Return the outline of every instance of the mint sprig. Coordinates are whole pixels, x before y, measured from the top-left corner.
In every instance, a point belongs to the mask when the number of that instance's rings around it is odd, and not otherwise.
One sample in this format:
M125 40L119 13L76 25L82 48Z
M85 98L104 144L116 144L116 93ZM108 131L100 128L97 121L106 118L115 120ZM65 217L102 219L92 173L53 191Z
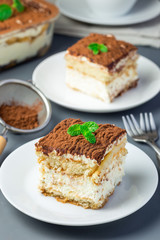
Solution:
M100 52L108 52L108 50L107 46L103 45L105 44L92 43L88 45L88 49L92 50L94 55L96 55Z
M87 124L86 126L84 122L83 126L82 124L80 128L81 130L81 132L86 139L88 141L93 144L96 143L96 139L94 134L91 133L95 131L93 130L94 131L90 131L88 127L87 128Z
M14 8L19 12L23 12L24 10L24 5L19 1L21 0L13 0L13 4L12 7Z
M90 132L95 132L99 127L97 123L90 121L89 122L85 122L82 126L86 126Z
M23 12L25 8L23 4L22 4L20 0L13 0L13 2L12 6L11 6L7 4L1 4L0 7L0 21L2 21L6 20L11 17L13 13L13 9L15 9L19 12Z
M72 136L76 136L81 134L80 126L82 126L80 124L77 124L70 126L68 129L67 133Z
M96 143L96 138L94 134L90 133L89 133L85 135L85 139L91 143L92 144Z
M0 21L3 21L11 17L12 15L12 9L9 5L5 4L1 4L0 7Z
M68 134L72 136L77 136L82 134L85 138L88 141L93 144L96 143L96 139L94 134L91 132L95 132L99 127L98 124L97 124L94 122L88 121L90 122L85 122L85 123L81 125L79 124L75 124L69 127L67 131Z

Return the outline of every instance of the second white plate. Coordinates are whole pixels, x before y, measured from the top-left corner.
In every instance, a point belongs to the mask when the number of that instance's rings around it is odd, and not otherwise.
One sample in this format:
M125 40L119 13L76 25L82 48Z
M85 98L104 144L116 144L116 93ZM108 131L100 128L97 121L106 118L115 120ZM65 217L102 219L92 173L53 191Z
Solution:
M64 56L65 52L60 52L46 59L37 66L33 73L33 83L52 101L58 104L71 109L87 112L116 112L132 108L142 104L153 98L160 90L160 71L157 65L148 59L142 56L139 57L138 64L138 72L140 80L137 87L130 90L121 96L115 99L112 103L108 104L102 101L86 95L80 92L73 90L66 86L65 81L65 63Z
M102 209L96 210L87 209L67 203L66 204L56 201L56 199L52 197L46 197L39 192L37 188L38 184L38 169L37 158L35 154L35 148L34 144L39 140L37 138L36 140L29 142L12 152L3 163L0 172L0 186L2 192L6 198L15 208L32 217L43 221L62 225L81 226L93 225L115 221L131 214L139 209L147 203L153 195L157 187L158 181L158 173L151 159L142 151L133 145L128 143L127 146L128 153L125 166L125 175L120 185L116 187L114 194L110 198L107 204Z

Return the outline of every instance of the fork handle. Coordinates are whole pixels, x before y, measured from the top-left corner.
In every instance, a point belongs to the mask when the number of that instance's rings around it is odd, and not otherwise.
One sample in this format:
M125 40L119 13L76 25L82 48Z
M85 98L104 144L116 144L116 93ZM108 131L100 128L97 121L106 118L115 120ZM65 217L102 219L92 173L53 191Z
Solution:
M160 167L160 149L156 144L154 140L149 140L151 141L147 141L148 145L150 145L154 150L157 154L157 157L159 165Z
M160 155L156 154L157 156L157 158L159 165L160 168Z

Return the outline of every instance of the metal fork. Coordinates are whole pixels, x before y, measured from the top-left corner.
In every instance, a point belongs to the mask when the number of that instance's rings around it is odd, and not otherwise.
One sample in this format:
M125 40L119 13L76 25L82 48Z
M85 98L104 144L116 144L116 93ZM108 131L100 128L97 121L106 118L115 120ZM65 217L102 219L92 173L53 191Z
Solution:
M149 114L145 113L144 114L140 113L140 124L138 123L133 115L133 114L125 116L122 117L123 123L128 134L134 140L138 142L144 142L146 143L153 148L157 155L158 163L160 168L160 149L156 144L155 142L158 138L158 132L156 129L156 127L154 119L152 113L150 112Z

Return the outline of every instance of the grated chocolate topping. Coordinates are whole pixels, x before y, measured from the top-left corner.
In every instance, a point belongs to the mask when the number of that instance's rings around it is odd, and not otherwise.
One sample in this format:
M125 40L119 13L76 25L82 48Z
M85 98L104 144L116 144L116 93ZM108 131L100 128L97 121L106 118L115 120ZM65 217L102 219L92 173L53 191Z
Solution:
M8 19L4 21L0 22L0 35L3 34L8 33L12 31L19 30L23 30L27 28L32 27L36 25L55 18L58 14L59 12L58 8L54 5L44 0L21 0L24 6L25 6L25 11L21 12L14 11L13 15ZM12 6L13 2L12 0L0 0L0 4L7 4L11 6Z
M48 155L54 150L56 151L58 155L68 154L77 155L85 155L85 157L96 160L99 165L100 163L103 158L107 148L108 147L112 144L119 139L119 137L123 136L127 132L125 130L111 124L99 124L98 123L99 127L93 134L95 135L96 139L96 143L92 144L85 139L83 135L75 136L70 136L67 132L68 128L72 125L77 124L83 124L84 122L79 119L74 119L70 118L62 121L47 135L39 140L39 142L35 144L36 148L36 151L42 151L44 155Z
M129 43L122 41L118 40L112 35L105 35L93 33L90 34L90 35L84 38L83 38L76 43L70 47L68 49L68 53L73 56L78 57L86 57L90 62L98 64L108 68L110 70L115 67L115 66L121 59L125 57L132 51L137 51L137 48L133 45ZM96 55L93 54L92 50L88 49L88 45L92 43L95 43L102 44L106 45L108 49L108 52L100 52Z

